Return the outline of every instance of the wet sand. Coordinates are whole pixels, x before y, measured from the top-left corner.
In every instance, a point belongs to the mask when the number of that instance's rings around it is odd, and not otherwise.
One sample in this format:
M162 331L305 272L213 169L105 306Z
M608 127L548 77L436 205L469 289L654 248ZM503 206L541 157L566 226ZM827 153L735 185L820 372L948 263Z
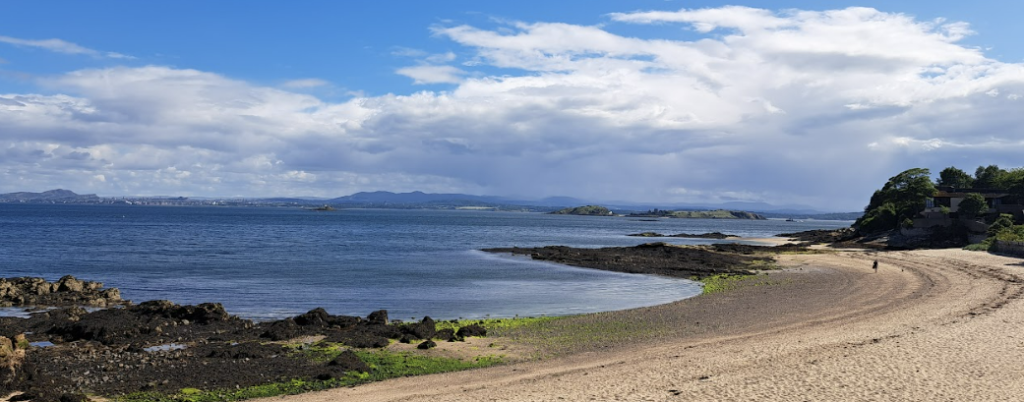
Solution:
M267 399L277 401L482 401L607 400L691 401L738 400L764 401L831 400L1018 400L1024 389L1024 302L1024 264L1022 260L959 250L926 250L905 252L844 251L830 254L779 256L780 261L787 269L770 273L760 284L656 307L609 313L603 317L657 320L669 330L663 335L629 344L596 346L561 357L463 372L398 379L351 388ZM878 273L872 271L871 262L880 261Z

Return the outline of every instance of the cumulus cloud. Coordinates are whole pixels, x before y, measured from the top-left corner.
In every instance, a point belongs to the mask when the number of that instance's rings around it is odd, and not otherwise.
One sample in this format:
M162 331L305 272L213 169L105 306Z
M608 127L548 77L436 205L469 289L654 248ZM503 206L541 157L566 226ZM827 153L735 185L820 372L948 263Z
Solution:
M103 52L81 46L77 44L58 39L45 39L41 40L23 39L6 36L0 36L0 42L22 47L40 48L46 50L58 53L77 55L86 55L96 57L105 57L117 59L133 59L134 57L114 52Z
M461 69L447 65L460 57L399 49L403 56L418 58L418 65L396 70L419 84L452 83L450 90L355 97L339 104L287 90L319 83L295 81L276 90L213 73L156 66L75 71L41 81L48 94L0 94L0 191L85 186L91 191L114 194L311 195L334 196L364 190L459 192L530 196L568 195L603 200L671 202L736 201L807 204L830 210L856 210L863 206L868 195L898 171L912 167L943 168L952 164L968 170L978 165L1018 166L1024 143L1018 110L1024 91L1024 66L988 58L979 50L958 44L971 28L959 22L929 21L863 8L823 11L772 11L741 7L611 14L609 26L516 22L489 28L461 25L432 28L471 58ZM665 30L662 37L626 37L613 33L616 24L653 24ZM679 28L702 34L697 40L671 39ZM502 75L487 74L497 66Z

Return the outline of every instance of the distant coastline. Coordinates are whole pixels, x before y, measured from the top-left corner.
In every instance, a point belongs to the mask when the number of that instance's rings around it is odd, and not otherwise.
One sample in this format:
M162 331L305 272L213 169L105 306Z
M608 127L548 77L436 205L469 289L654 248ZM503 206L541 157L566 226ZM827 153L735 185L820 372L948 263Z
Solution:
M215 207L277 207L310 209L327 206L337 209L359 208L394 209L463 210L550 213L581 208L571 205L586 205L582 200L565 197L552 197L536 200L526 200L492 196L481 196L461 194L432 194L419 192L395 193L382 191L358 193L346 196L327 199L321 198L271 197L196 198L181 196L140 196L102 197L95 194L80 194L64 189L56 189L39 193L23 192L0 194L0 204L100 205ZM645 217L652 211L687 212L672 216L703 219L741 218L745 219L788 218L826 220L854 220L861 216L861 212L832 213L809 210L761 211L754 209L739 210L697 205L677 206L664 210L642 205L632 205L601 207L590 205L595 209L568 214L609 216L618 215ZM764 203L763 207L770 209L770 205Z

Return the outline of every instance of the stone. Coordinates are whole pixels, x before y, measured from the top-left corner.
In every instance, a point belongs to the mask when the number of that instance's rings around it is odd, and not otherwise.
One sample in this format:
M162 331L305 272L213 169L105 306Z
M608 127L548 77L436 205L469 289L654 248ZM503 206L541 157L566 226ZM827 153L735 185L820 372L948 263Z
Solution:
M486 336L487 332L485 328L477 324L472 324L467 326L462 327L456 332L456 336L460 338L471 337L481 337Z
M426 340L418 345L416 349L426 350L431 349L437 346L437 345L434 341L430 340Z
M388 325L388 317L387 310L378 310L373 312L368 315L367 320L372 325Z

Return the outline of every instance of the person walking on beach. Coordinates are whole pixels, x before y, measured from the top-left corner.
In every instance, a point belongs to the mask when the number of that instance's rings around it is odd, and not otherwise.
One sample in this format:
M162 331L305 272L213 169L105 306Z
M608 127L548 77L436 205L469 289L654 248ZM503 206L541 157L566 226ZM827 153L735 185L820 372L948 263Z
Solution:
M873 269L876 274L878 270L878 261L876 260L874 260L873 265Z

